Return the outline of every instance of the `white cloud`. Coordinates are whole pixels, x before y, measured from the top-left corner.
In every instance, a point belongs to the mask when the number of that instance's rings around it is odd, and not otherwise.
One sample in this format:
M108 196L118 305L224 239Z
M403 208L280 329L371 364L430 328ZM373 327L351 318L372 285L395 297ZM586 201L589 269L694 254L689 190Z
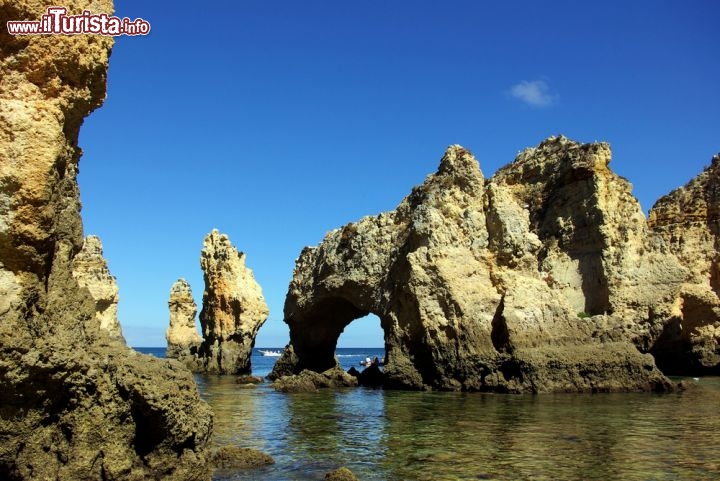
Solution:
M558 95L551 92L547 83L543 80L534 80L532 81L523 81L511 87L509 92L511 96L520 100L533 107L548 107L556 103Z

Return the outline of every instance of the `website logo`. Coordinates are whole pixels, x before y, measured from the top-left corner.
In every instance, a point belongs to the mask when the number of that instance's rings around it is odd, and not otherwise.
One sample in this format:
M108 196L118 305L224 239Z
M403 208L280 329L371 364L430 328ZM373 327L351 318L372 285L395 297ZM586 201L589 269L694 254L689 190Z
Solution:
M133 20L108 15L104 13L94 14L89 10L84 10L80 15L68 15L66 7L52 6L47 8L46 13L41 16L40 20L32 21L25 20L21 21L7 21L7 30L10 35L69 35L94 34L106 36L137 35L147 35L151 29L150 23L140 18Z

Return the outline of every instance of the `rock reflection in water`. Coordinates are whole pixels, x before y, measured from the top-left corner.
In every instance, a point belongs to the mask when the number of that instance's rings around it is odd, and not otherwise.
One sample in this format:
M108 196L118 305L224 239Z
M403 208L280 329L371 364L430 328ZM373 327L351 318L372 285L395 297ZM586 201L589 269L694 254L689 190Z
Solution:
M216 413L215 426L217 442L234 443L263 450L274 457L277 464L259 472L221 473L215 479L230 480L270 479L277 480L320 480L325 472L346 465L362 480L604 480L682 480L701 481L714 479L718 470L717 452L720 447L720 419L716 413L720 400L720 379L704 379L696 390L671 395L629 394L516 396L506 395L382 391L362 388L314 393L290 394L275 393L267 384L251 389L236 386L233 379L214 376L199 378L201 391Z

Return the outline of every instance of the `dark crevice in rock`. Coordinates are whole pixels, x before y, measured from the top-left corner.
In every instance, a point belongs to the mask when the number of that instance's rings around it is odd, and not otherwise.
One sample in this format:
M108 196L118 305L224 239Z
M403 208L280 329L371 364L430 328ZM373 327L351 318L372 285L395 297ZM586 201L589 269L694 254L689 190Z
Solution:
M571 254L571 258L578 260L580 274L582 279L581 287L585 300L584 312L591 315L602 314L611 314L609 286L604 271L603 261L599 252L598 253L582 255L575 257Z
M718 319L713 307L689 296L684 298L682 313L682 318L674 318L665 324L662 331L650 351L660 369L668 375L720 375L720 350L714 339L708 338L704 339L696 338L700 326L714 324Z
M505 296L502 296L492 320L491 327L492 327L491 334L491 338L494 348L499 352L512 352L512 347L510 341L510 337L507 325L503 316Z

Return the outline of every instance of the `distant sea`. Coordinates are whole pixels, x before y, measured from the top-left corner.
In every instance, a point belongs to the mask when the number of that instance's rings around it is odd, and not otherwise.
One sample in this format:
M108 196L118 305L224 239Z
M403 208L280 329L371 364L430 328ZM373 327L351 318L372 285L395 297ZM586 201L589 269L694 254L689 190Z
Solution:
M353 388L294 394L277 393L267 383L250 388L237 385L233 376L195 375L201 395L215 411L215 441L260 449L274 457L276 464L260 470L215 472L215 481L269 480L321 480L326 472L347 465L361 480L424 481L487 480L708 481L720 479L720 378L687 379L695 388L680 393L664 394L641 393L609 394L508 395L473 393L446 393L387 391L365 388ZM342 367L357 366L365 357L383 356L383 349L337 349ZM277 351L281 348L261 348L253 350L252 362L254 375L267 375L278 357L262 356L260 350ZM135 348L139 351L164 357L165 348Z
M384 348L339 348L335 350L342 367L347 371L352 365L361 371L360 362L369 357L371 359L376 356L381 360L384 356ZM254 375L265 376L269 374L283 349L283 347L271 347L269 348L262 347L253 349L251 360L252 370ZM165 347L136 347L133 349L146 354L150 354L159 358L165 358ZM262 352L278 354L276 356L264 356Z

